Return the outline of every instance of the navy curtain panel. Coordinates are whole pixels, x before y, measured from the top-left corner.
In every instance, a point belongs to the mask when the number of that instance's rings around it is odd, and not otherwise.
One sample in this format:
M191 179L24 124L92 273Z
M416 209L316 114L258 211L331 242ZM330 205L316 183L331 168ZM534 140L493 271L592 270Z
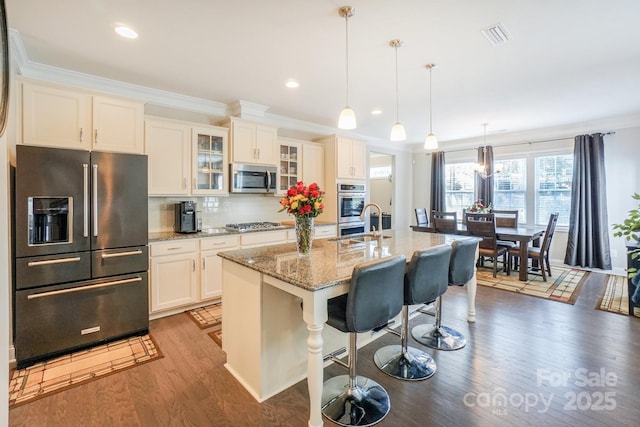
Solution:
M446 211L446 198L445 165L445 153L441 151L431 153L431 183L430 202L431 212L434 210L439 211ZM429 213L430 223L433 224L431 213Z
M494 158L492 146L487 146L485 147L479 147L477 159L478 163L484 165L484 169L486 173L492 175L485 179L481 177L480 173L475 173L475 186L476 190L475 199L481 201L483 205L488 206L493 203L494 189L494 179L493 175L494 167Z
M580 135L575 137L574 154L574 164L571 199L570 221L566 254L564 262L569 265L610 270L611 266L607 209L606 184L606 178L604 162L604 147L603 136L600 132L592 135Z

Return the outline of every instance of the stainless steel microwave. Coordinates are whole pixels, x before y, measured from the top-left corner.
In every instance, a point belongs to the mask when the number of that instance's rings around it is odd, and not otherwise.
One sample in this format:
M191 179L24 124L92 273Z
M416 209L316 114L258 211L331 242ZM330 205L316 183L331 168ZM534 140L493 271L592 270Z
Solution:
M230 163L230 193L275 193L276 189L276 174L277 170L276 166L256 165L252 164L234 163Z

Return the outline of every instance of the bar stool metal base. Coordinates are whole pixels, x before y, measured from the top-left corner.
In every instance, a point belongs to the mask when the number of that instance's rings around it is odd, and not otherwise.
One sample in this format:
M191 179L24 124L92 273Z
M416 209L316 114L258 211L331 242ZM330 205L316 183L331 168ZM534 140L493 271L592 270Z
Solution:
M378 423L388 414L390 407L390 401L388 393L380 384L366 377L357 376L356 385L353 389L349 389L349 375L340 375L325 381L323 385L322 402L322 412L325 417L342 426L368 426Z
M466 344L466 340L463 334L446 326L442 326L438 327L434 324L421 324L414 327L411 332L414 339L418 342L428 347L440 350L457 350L463 348Z
M374 355L374 362L378 368L387 374L398 379L411 380L421 380L426 379L434 375L437 369L435 361L428 353L412 347L407 347L403 353L401 345L389 345L378 349Z

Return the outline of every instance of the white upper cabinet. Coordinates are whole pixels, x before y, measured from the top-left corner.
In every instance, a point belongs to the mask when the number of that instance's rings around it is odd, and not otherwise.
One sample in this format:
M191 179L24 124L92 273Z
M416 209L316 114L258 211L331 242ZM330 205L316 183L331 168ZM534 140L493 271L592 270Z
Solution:
M337 145L337 178L341 178L366 179L366 144L362 141L338 136L336 141Z
M302 145L302 178L306 185L315 182L318 184L322 190L325 190L325 175L324 152L324 147L320 144L309 142Z
M230 128L230 142L231 162L270 165L276 166L278 157L277 152L277 128L232 117L225 125Z
M148 156L149 195L179 196L186 195L227 195L228 189L227 128L202 125L168 119L148 117L145 121L145 152Z
M141 102L103 96L93 96L93 120L92 149L103 151L130 153L143 153L144 147L144 106Z
M148 177L149 195L188 195L190 191L190 165L191 127L186 124L167 120L147 118L145 122L145 152L148 156Z
M66 148L134 153L142 153L144 146L143 132L144 128L144 104L138 101L121 98L98 95L72 88L49 84L24 81L22 85L22 144Z

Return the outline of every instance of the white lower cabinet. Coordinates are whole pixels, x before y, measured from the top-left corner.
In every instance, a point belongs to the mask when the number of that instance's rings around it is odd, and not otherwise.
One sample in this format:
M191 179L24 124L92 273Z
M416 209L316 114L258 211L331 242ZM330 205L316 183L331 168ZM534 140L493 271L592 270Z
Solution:
M200 257L201 267L200 290L200 300L203 301L216 298L222 296L222 259L217 255L219 251L235 249L239 247L240 242L239 236L227 236L215 238L200 239Z
M199 297L198 286L198 241L194 239L181 239L150 244L150 287L150 312L154 313L196 303Z
M284 243L288 241L287 230L276 230L272 231L267 231L243 234L241 237L241 246L243 249L268 245Z

